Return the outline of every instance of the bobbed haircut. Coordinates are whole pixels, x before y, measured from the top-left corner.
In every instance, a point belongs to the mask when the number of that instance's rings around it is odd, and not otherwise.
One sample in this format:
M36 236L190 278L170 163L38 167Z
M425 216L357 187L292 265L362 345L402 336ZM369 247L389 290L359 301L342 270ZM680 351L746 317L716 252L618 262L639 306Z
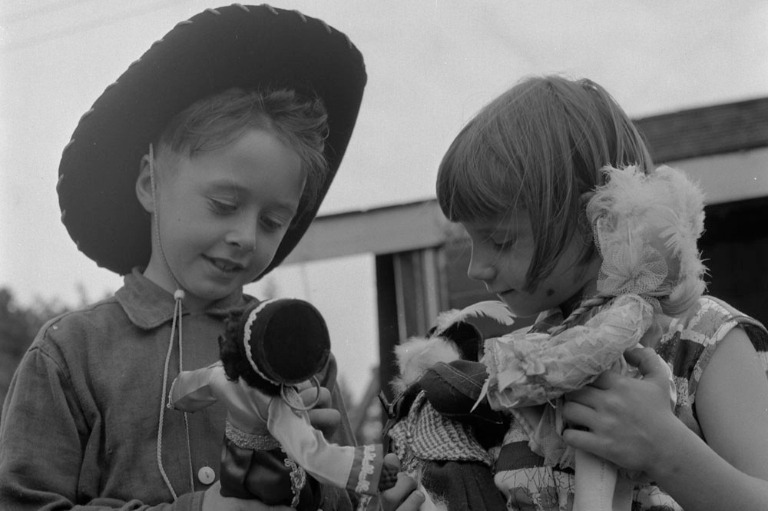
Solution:
M246 131L254 129L266 131L276 137L299 156L306 181L297 218L303 213L312 209L318 197L319 190L328 171L328 164L324 154L325 141L328 134L327 112L321 99L303 96L292 90L285 89L262 91L232 88L196 102L172 118L161 134L156 144L158 151L169 150L174 154L192 158L197 154L222 148L233 142Z
M481 109L457 135L440 163L436 186L437 198L443 214L452 222L502 221L516 211L527 211L535 238L533 258L526 274L527 288L535 288L537 282L550 274L571 237L578 232L587 240L591 239L591 226L587 225L583 196L604 182L604 173L600 170L607 165L618 167L635 164L647 174L653 170L652 159L640 134L624 111L604 88L588 79L573 80L555 75L525 78ZM585 262L595 254L594 243L585 243L582 258Z

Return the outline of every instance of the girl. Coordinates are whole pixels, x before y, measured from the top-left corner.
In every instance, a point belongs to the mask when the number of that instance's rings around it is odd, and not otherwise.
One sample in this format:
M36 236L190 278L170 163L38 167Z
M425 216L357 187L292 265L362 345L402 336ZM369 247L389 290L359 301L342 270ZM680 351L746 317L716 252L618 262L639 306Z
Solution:
M473 243L469 277L480 280L518 316L539 315L530 333L556 333L566 326L582 325L601 310L596 297L602 261L587 214L587 204L596 188L606 184L605 166L620 168L632 165L651 178L657 173L641 137L624 112L603 88L588 80L571 81L557 76L526 79L486 106L457 136L441 162L437 182L437 198L446 217L464 225ZM633 509L763 509L768 499L768 446L763 433L768 426L768 382L766 378L768 334L763 326L713 298L703 297L676 312L677 319L654 318L658 328L641 339L646 348L626 353L628 362L638 365L643 379L635 379L613 372L605 373L588 386L569 395L560 413L568 425L561 437L568 446L593 453L653 482L637 485L632 493ZM540 456L531 450L532 432L522 420L514 420L496 463L496 471L505 471L516 483L503 488L512 509L571 509L573 500L574 473L555 459ZM677 394L674 410L670 410L668 378L662 359L673 371ZM531 406L527 412L540 416L550 404Z

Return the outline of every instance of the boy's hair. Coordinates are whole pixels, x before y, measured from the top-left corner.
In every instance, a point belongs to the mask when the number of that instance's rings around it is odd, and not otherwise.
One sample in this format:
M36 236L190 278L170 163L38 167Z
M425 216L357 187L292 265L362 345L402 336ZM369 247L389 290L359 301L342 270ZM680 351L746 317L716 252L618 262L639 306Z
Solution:
M298 154L306 181L297 220L301 213L311 210L317 199L319 189L328 170L328 164L323 152L326 138L328 134L327 112L321 99L305 97L292 90L283 89L263 92L232 88L196 102L172 118L157 140L158 153L166 148L178 155L193 157L198 153L215 150L226 146L249 129L262 129L276 136L279 140Z
M584 193L591 191L604 180L602 168L607 165L618 167L634 164L647 173L653 171L652 159L641 136L624 111L602 87L587 79L571 80L557 76L526 78L483 108L459 133L444 156L439 168L436 189L438 201L445 216L453 222L476 221L501 221L516 210L523 210L529 214L535 239L534 252L526 277L528 289L533 289L539 280L549 275L572 235L580 230L586 240L591 239L591 226L586 225ZM586 243L582 257L585 262L594 255L594 243Z

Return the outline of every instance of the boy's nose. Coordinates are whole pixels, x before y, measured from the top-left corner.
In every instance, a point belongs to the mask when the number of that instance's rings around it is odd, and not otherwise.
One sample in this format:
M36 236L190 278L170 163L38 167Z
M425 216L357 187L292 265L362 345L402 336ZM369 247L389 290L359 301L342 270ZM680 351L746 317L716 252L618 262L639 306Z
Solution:
M245 251L253 251L256 245L257 231L256 221L240 221L228 232L225 238L226 242L239 248Z

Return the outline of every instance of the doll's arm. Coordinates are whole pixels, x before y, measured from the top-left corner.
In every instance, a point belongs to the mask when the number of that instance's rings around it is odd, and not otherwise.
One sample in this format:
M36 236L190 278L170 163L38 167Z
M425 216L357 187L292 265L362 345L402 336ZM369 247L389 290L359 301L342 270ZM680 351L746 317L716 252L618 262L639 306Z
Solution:
M174 380L171 387L169 406L175 409L188 412L194 412L214 404L218 399L216 392L216 382L223 377L223 367L219 361L207 367L190 371L182 371Z
M295 411L280 398L273 398L269 407L268 430L279 441L285 452L309 473L322 483L370 495L377 494L382 473L384 452L381 445L371 445L354 447L328 443L320 432L309 424L306 414Z

